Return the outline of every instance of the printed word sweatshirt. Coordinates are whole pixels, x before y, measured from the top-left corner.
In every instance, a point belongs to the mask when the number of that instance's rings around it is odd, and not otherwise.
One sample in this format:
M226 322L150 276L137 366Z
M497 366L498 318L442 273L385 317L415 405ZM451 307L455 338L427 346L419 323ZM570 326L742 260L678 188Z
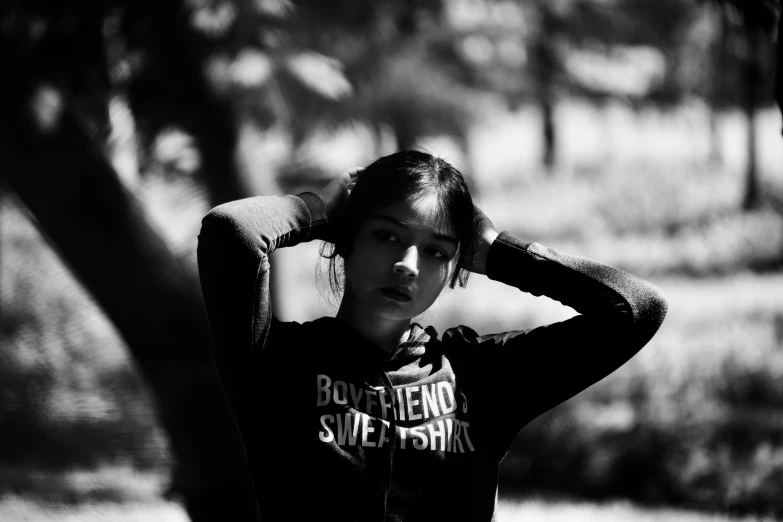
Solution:
M198 246L199 271L212 337L216 365L243 442L262 520L426 521L447 520L493 521L499 464L522 427L541 414L583 390L621 366L649 341L665 317L667 304L658 288L619 269L521 240L504 231L488 250L487 277L537 296L547 296L575 309L580 315L553 325L481 336L465 325L447 330L441 338L433 328L412 324L409 337L391 355L377 348L340 320L326 317L307 323L281 322L271 314L269 255L273 250L322 237L327 221L325 206L316 194L304 193L298 196L250 198L218 206L204 218ZM316 402L312 397L313 380L316 384Z

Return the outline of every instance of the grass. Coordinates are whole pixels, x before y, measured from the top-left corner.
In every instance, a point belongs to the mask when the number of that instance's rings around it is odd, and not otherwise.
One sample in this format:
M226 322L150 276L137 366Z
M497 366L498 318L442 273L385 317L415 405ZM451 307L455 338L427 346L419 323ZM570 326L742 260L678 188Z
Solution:
M164 495L170 480L168 468L142 471L131 463L111 462L88 467L80 467L72 466L65 469L39 467L28 465L18 465L4 464L0 473L0 492L31 496L42 504L62 505L71 505L93 503L123 503L130 502L141 503L159 500Z
M531 423L523 430L503 465L500 482L519 492L533 485L600 498L618 495L656 503L687 504L694 502L737 512L783 513L778 484L783 483L783 360L783 276L743 273L724 278L665 278L654 281L666 290L671 304L669 315L658 334L636 357L609 377Z
M741 522L760 522L774 519L745 516L731 516L721 512L709 513L672 509L657 509L641 507L628 502L620 501L604 503L578 502L555 502L536 500L515 501L511 500L500 500L497 515L498 522L544 521L549 522L622 522L630 521L639 522L716 522L724 521Z
M44 503L28 498L11 496L0 498L0 521L9 522L188 522L189 518L182 507L178 504L161 500L153 501L117 503L99 502L92 502L75 505L51 503Z
M752 522L765 522L773 519L744 516L733 516L717 512L713 514L675 509L653 509L638 506L628 502L593 503L585 502L556 502L537 500L515 500L501 499L496 513L498 522L521 522L525 521L548 522L623 522L632 520L636 522ZM23 497L0 497L0 520L10 522L187 522L189 519L182 506L173 502L159 501L115 503L97 502L73 505L42 503Z

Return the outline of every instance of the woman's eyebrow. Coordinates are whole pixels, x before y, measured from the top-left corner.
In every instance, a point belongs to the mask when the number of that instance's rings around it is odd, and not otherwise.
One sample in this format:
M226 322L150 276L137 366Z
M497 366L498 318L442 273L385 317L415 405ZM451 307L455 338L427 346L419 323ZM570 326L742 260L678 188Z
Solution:
M434 232L431 235L434 239L451 243L453 244L455 248L458 247L458 240L451 235ZM383 220L405 228L409 227L407 224L392 217L384 214L377 214L371 217Z

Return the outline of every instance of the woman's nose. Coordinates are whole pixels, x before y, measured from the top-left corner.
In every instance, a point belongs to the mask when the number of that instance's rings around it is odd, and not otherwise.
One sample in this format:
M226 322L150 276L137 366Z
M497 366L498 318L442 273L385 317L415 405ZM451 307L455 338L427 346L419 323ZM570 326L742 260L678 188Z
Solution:
M395 273L402 274L412 279L417 277L419 272L418 269L418 253L416 247L412 247L407 249L403 258L399 261L395 263L394 268Z

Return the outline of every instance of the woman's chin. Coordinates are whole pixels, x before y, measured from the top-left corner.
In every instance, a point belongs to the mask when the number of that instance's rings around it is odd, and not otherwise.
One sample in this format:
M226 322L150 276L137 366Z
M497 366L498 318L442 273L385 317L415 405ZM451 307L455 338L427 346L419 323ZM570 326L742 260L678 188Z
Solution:
M408 321L417 315L414 311L406 309L402 307L384 306L376 309L375 315L386 320L403 321Z
M384 297L378 300L374 299L372 303L367 303L365 310L371 310L371 314L385 320L393 320L398 321L409 320L422 312L418 312L412 301L404 302L395 301Z
M375 317L384 321L409 321L426 311L426 307L422 308L422 305L414 300L407 300L393 299L385 295L381 292L373 292L360 296L352 295L353 299L350 308L356 312L367 320Z

